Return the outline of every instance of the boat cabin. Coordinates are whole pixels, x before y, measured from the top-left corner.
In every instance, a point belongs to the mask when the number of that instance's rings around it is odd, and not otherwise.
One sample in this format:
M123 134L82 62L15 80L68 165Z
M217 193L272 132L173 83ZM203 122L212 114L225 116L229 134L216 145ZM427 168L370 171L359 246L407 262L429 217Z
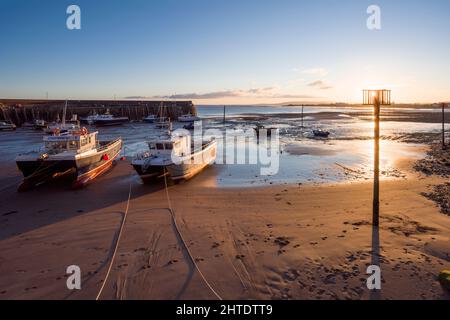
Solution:
M48 152L57 153L75 151L73 152L81 153L91 149L96 148L97 144L97 138L98 132L88 133L84 134L80 133L69 132L69 133L44 137L45 148Z
M161 138L151 141L148 144L150 151L153 155L160 156L171 156L173 155L181 157L191 154L191 136L188 134L177 134L179 135L172 134L172 136L161 137Z

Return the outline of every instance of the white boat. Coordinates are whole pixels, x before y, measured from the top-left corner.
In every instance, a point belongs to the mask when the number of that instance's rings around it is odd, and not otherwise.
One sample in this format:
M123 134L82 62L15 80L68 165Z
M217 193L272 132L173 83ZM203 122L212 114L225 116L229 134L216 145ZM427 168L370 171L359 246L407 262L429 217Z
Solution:
M150 182L168 173L173 181L187 180L190 179L199 173L205 168L216 160L217 148L217 143L215 140L205 141L198 147L191 142L191 135L187 132L180 133L174 132L159 137L148 142L149 151L137 154L132 161L132 165L144 182Z
M199 121L200 119L199 117L191 114L186 114L179 117L178 116L178 121L181 122L192 122Z
M12 131L16 130L16 125L8 121L0 121L0 131Z
M77 188L82 187L106 171L113 165L113 161L118 157L122 147L122 139L118 139L110 141L97 141L98 132L89 133L87 129L83 129L44 137L44 145L42 150L31 152L17 156L16 161L19 170L23 173L24 179L18 190L23 191L29 190L54 178L63 177L68 177L72 182L72 187Z
M99 115L95 115L91 118L89 120L89 124L92 124L98 126L111 126L120 125L124 123L129 122L129 118L127 117L116 117L110 113L108 109L105 114Z
M170 118L159 118L154 122L156 127L161 129L170 130L172 129L172 124L170 120Z
M158 118L157 117L156 115L149 115L145 117L144 116L143 121L148 123L152 123L156 122Z

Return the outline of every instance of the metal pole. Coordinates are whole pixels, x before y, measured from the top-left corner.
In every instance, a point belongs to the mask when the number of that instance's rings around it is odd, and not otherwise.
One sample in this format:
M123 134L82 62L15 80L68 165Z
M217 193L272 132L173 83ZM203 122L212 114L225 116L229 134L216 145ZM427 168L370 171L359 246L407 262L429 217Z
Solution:
M380 127L380 104L379 97L375 97L374 102L374 162L374 179L373 202L373 226L379 227L379 149Z
M301 127L304 128L304 105L302 105L302 110L301 123Z
M226 116L226 106L224 106L223 113L223 123L225 126Z
M446 104L444 102L442 105L442 149L444 150L446 149L445 138L445 108Z

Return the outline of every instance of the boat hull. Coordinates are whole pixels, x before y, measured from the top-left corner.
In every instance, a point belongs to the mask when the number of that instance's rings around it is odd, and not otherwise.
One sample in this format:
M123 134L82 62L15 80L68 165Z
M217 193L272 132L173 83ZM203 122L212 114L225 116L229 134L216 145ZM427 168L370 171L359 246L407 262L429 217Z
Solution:
M128 118L116 118L118 119L113 119L101 120L103 119L94 120L93 119L92 124L98 127L114 126L121 125L130 121L129 120Z
M165 171L165 167L163 166L149 166L145 168L141 165L133 165L133 167L139 175L141 179L144 183L150 183L155 181L159 179L160 178L164 177Z
M193 154L191 158L186 161L183 161L179 164L172 164L166 167L173 181L177 181L188 180L192 178L198 174L202 171L208 166L212 164L216 160L217 152L217 141L212 141L199 151Z

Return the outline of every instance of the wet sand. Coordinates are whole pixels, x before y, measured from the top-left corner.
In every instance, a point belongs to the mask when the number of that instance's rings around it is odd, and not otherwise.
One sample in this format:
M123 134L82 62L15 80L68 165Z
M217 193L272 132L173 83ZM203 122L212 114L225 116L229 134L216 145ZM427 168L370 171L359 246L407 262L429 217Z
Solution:
M203 174L184 184L170 186L169 193L181 232L202 272L223 299L448 299L437 279L439 272L450 267L450 218L440 212L435 203L420 195L435 185L443 184L444 178L413 173L413 162L405 160L402 166L410 173L407 179L383 181L381 185L381 226L379 233L370 226L371 214L372 184L363 182L328 185L290 185L253 188L212 188L209 182L215 168L208 168ZM127 162L121 162L109 173L85 189L73 192L60 184L46 185L27 193L16 193L14 187L4 186L0 206L0 299L95 299L106 273L108 263L126 206L130 182L132 188L128 218L111 274L101 299L215 299L191 263L176 233L170 216L164 183L147 186L141 184ZM373 296L366 287L366 269L373 261L380 261L383 279L380 296ZM82 290L70 292L66 287L66 267L77 264L82 270ZM7 180L19 179L19 174L11 173Z

